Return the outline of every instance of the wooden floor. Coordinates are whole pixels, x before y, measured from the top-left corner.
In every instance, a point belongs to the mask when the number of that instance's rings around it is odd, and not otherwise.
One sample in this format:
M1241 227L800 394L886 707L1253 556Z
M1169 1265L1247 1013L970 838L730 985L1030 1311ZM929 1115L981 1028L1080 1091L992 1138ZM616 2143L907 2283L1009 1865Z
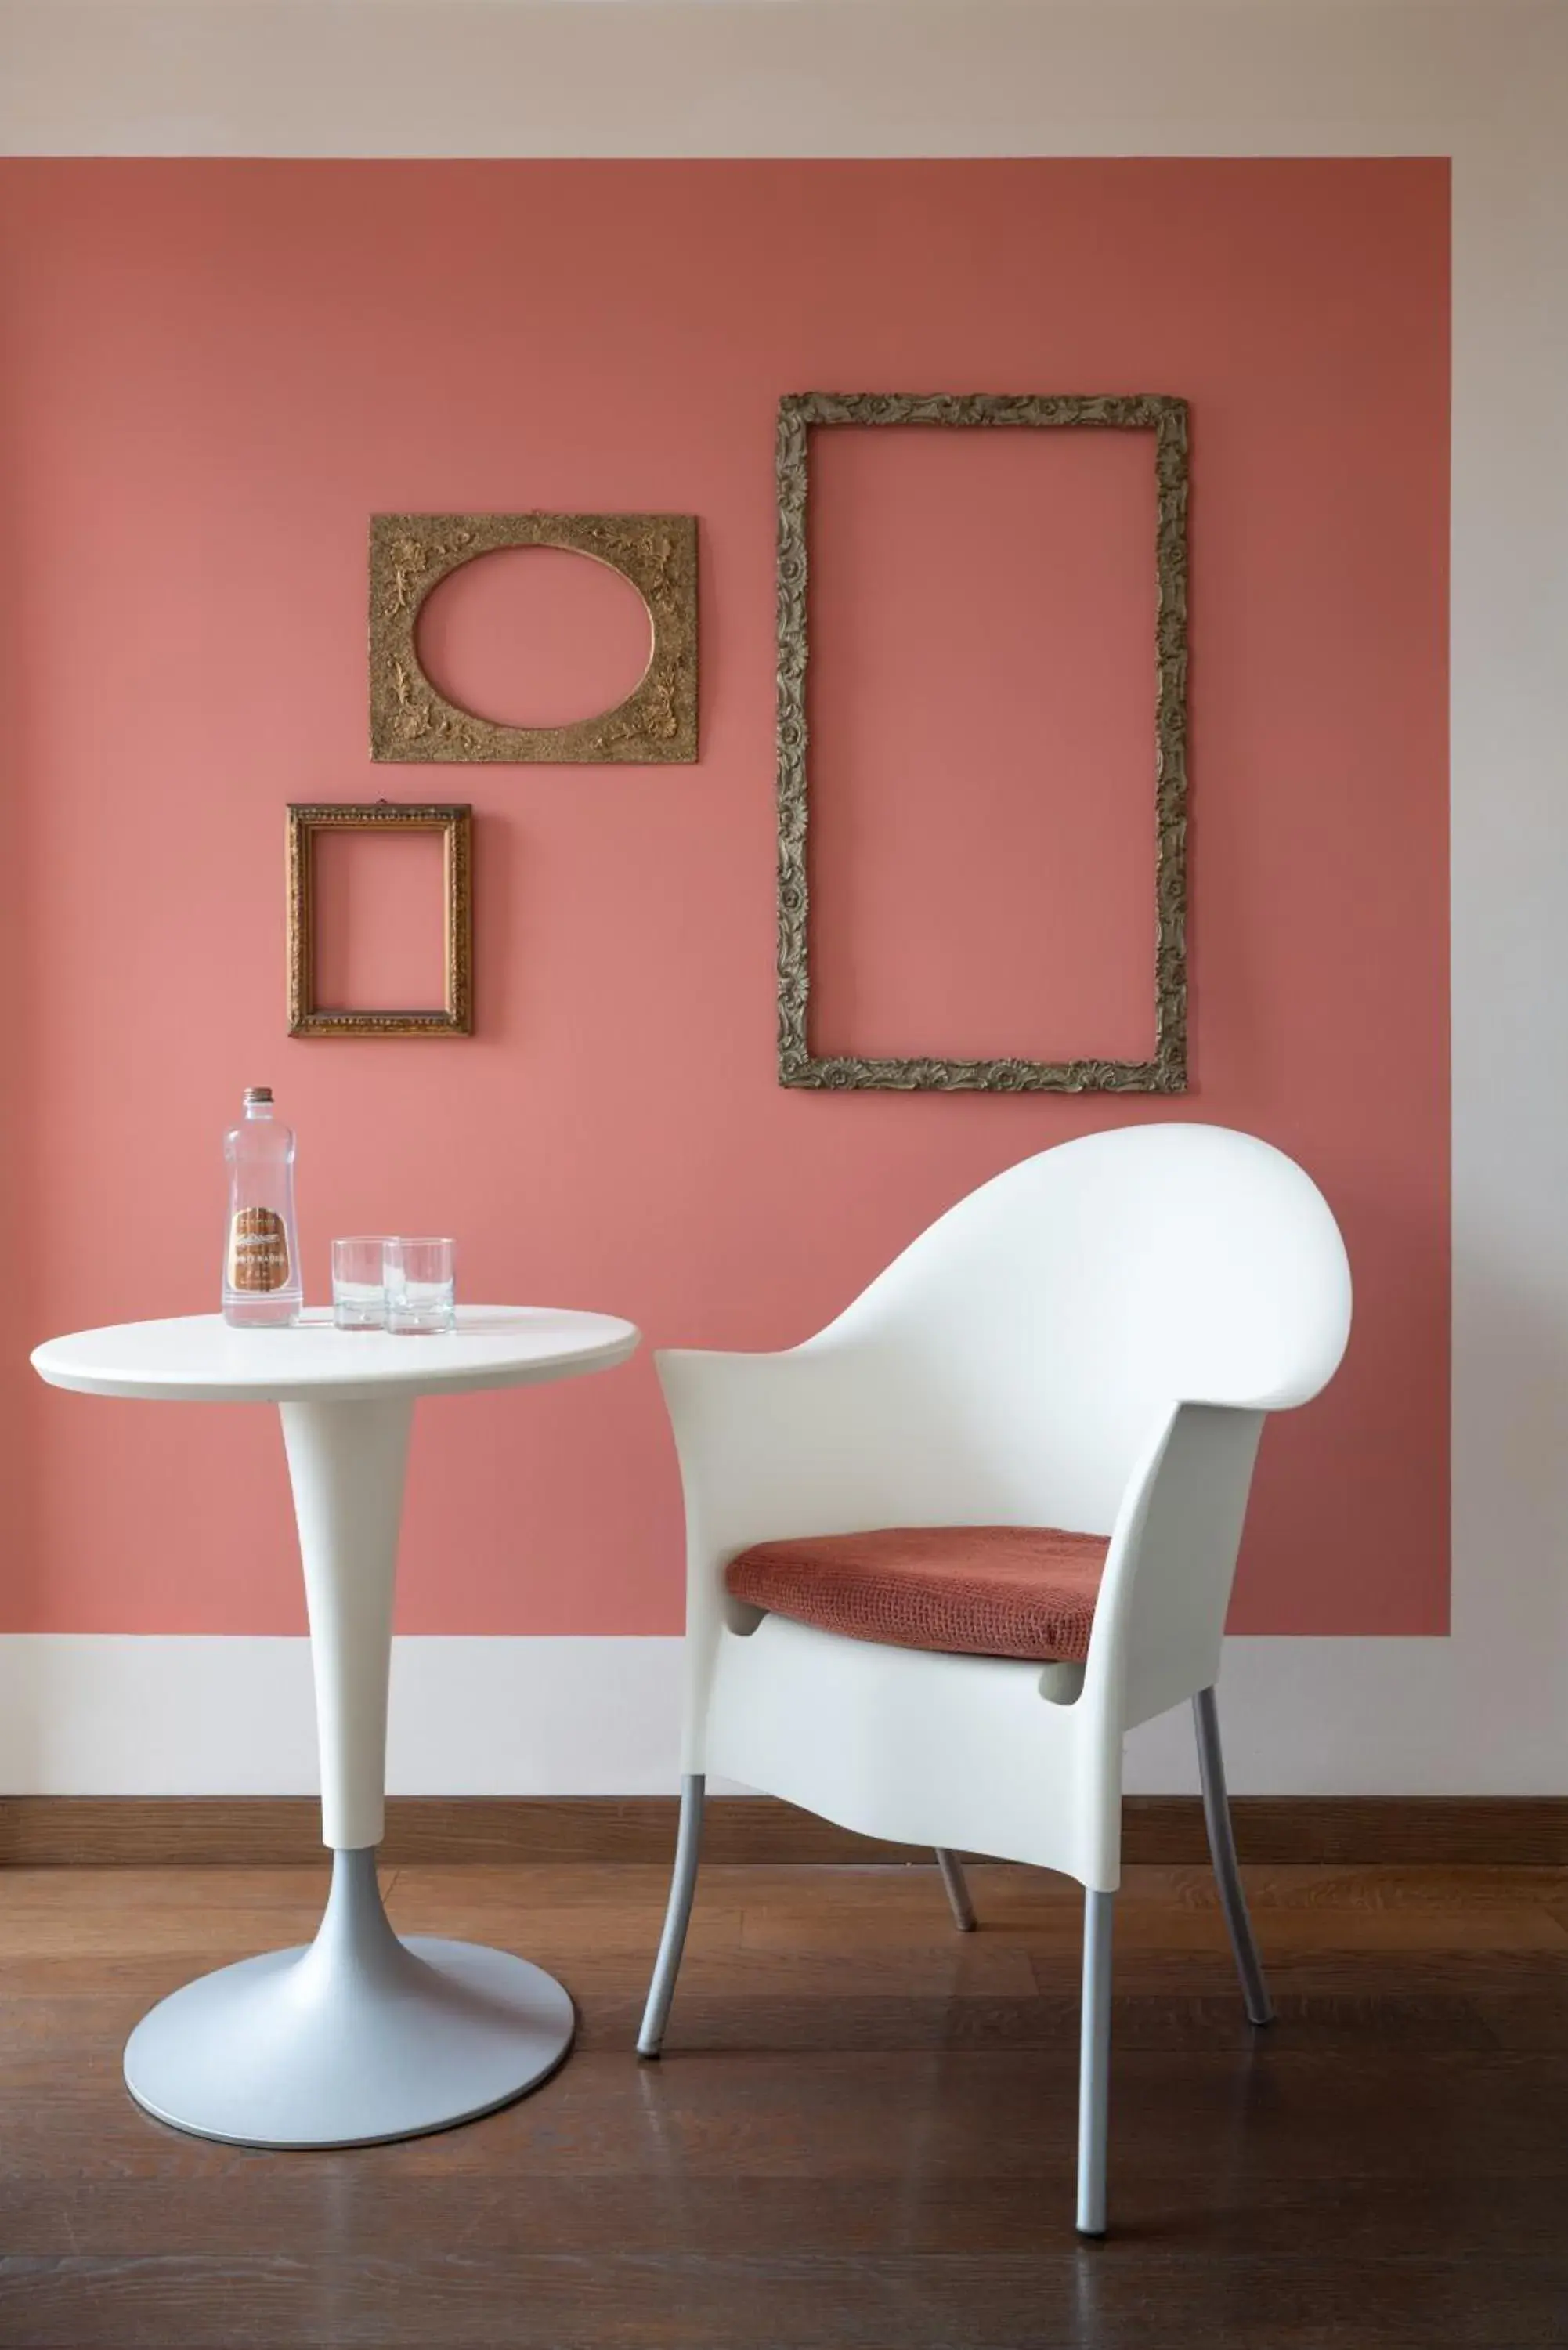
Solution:
M1568 2345L1568 1872L1536 1868L1253 1870L1249 1884L1281 2022L1259 2035L1243 2022L1208 1879L1196 1869L1132 1871L1118 1907L1109 2241L1082 2246L1072 2230L1079 1900L1075 1888L1023 1870L974 1869L980 1933L952 1933L934 1869L712 1869L705 1874L664 2063L639 2067L630 2049L663 1895L662 1873L639 1866L409 1867L386 1878L395 1924L508 1944L558 1970L578 1999L581 2035L566 2067L535 2095L474 2126L394 2147L322 2156L252 2154L180 2137L133 2108L119 2077L123 2039L147 2004L205 1967L309 1935L325 1886L315 1870L0 1871L0 2345L150 2346L672 2345L674 2350L929 2350L1101 2349Z

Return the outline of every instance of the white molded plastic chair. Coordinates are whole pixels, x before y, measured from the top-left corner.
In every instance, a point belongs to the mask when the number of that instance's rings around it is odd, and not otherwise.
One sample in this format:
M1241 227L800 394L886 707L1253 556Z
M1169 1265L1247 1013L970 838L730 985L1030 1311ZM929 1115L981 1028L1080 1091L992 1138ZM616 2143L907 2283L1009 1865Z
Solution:
M1195 1709L1210 1846L1251 2020L1272 2018L1235 1866L1214 1702L1223 1627L1263 1415L1308 1401L1335 1372L1348 1336L1352 1295L1345 1251L1331 1211L1305 1173L1261 1139L1211 1126L1171 1122L1104 1132L1049 1149L991 1180L937 1221L826 1329L793 1350L766 1356L664 1351L657 1359L680 1460L688 1527L687 1664L680 1827L668 1916L638 2049L659 2054L693 1895L706 1773L720 1773L871 1836L935 1846L960 1928L973 1922L955 1852L965 1849L1064 1872L1086 1887L1077 2217L1084 2234L1104 2233L1111 1922L1119 1874L1123 1740L1131 1727L1189 1700ZM1111 1537L1085 1664L1046 1664L909 1649L846 1638L734 1601L723 1585L728 1561L758 1542L890 1526L1052 1526Z

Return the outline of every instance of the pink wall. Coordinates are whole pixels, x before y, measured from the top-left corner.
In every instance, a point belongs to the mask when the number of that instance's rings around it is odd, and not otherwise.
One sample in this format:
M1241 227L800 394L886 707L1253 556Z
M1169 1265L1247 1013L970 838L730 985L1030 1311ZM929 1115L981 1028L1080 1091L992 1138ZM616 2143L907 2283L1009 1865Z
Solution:
M812 1040L823 1053L1152 1059L1156 1047L1151 947L1156 876L1152 815L1156 609L1154 437L1150 432L836 430L815 433L811 449L809 731L811 739Z
M1446 808L1447 167L1437 161L748 163L0 163L0 525L6 544L0 678L8 789L1 883L8 1118L3 1158L15 1340L3 1367L9 1627L293 1631L303 1618L276 1428L266 1412L100 1403L43 1391L24 1369L21 1342L84 1324L211 1306L216 1277L223 1132L245 1082L270 1081L299 1130L306 1278L319 1296L333 1231L455 1230L468 1295L598 1306L632 1315L654 1341L774 1346L805 1336L953 1197L1020 1156L1091 1127L1168 1114L1249 1126L1300 1157L1342 1215L1358 1279L1358 1327L1336 1387L1268 1437L1234 1617L1249 1630L1438 1631L1447 1624L1448 1226ZM773 1078L773 411L780 390L811 388L1182 391L1193 411L1193 1091L1184 1101L818 1096L781 1091ZM676 508L701 516L703 759L689 769L375 769L365 755L365 517L389 508ZM671 1631L680 1624L679 1494L648 1363L547 1393L427 1404L414 1448L400 1622L418 1631ZM288 1042L283 1033L282 805L381 795L471 797L476 808L479 1035L455 1044ZM952 714L929 655L910 643L909 689L930 695L932 747L902 761L919 824L954 830ZM856 761L856 679L826 683L824 744L875 813L889 776ZM984 765L1022 824L1043 767L993 726ZM1107 890L1090 1012L1120 1022L1120 904ZM881 933L880 878L849 830L828 871ZM1125 753L1110 702L1074 723L1107 779ZM849 453L843 515L900 512ZM991 1020L997 1003L944 997L930 1010ZM852 972L834 1016L864 1021ZM894 660L866 613L866 660Z

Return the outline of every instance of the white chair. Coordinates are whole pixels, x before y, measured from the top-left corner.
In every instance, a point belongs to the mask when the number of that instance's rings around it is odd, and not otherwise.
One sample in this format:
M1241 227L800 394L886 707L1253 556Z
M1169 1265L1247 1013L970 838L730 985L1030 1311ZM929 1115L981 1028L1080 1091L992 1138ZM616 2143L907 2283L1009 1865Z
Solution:
M991 1180L938 1220L828 1327L792 1351L760 1356L667 1350L657 1360L680 1455L688 1526L688 1596L681 1815L669 1908L638 2050L659 2054L695 1886L706 1773L722 1773L870 1836L935 1846L960 1928L973 1923L956 1853L965 1849L1066 1873L1086 1887L1076 2224L1086 2236L1105 2233L1111 1917L1119 1876L1123 1741L1127 1730L1183 1702L1194 1704L1210 1848L1251 2020L1272 2018L1240 1884L1222 1773L1214 1687L1251 1471L1265 1412L1306 1403L1334 1373L1347 1340L1351 1303L1348 1262L1332 1213L1306 1174L1262 1140L1216 1127L1168 1122L1104 1132L1047 1150ZM725 1567L754 1544L889 1527L1051 1527L1110 1537L1083 1663L948 1653L844 1636L732 1598Z

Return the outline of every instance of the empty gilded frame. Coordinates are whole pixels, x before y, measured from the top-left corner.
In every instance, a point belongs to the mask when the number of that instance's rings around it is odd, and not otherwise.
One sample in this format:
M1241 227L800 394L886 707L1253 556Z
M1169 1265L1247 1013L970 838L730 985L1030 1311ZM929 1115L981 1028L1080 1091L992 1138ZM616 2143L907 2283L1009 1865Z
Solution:
M1186 848L1188 408L1183 399L1163 396L1030 396L805 393L781 400L777 430L778 539L777 601L778 1061L780 1084L802 1088L1179 1093L1187 1088ZM1156 898L1152 923L1155 1054L1150 1060L979 1058L819 1056L809 1042L807 678L808 436L812 427L940 426L971 429L1106 429L1150 432L1156 479L1155 718L1150 770L1150 803L1156 835Z
M691 764L697 759L697 546L694 516L665 514L378 515L370 518L370 754L377 762L428 764ZM429 593L452 572L483 555L529 546L575 551L607 565L635 587L649 613L650 648L647 668L633 691L609 711L562 726L517 726L486 719L451 703L431 683L421 667L416 636L421 608Z
M397 805L383 802L368 805L290 805L286 814L288 1032L295 1036L404 1037L472 1035L472 1027L471 856L472 810L468 805ZM314 848L317 838L327 832L374 834L438 832L443 842L444 922L443 946L444 1003L441 1008L394 1010L321 1010L316 1003Z

